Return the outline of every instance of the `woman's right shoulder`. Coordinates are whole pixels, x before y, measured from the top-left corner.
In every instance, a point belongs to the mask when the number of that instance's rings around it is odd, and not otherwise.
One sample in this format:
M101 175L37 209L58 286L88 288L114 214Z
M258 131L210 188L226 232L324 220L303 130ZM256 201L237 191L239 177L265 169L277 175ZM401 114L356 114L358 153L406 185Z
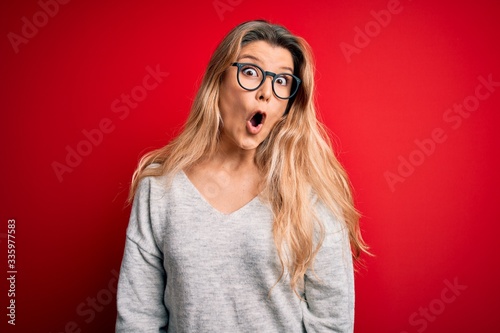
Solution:
M179 172L175 174L173 173L168 173L164 171L161 164L157 163L154 163L149 165L144 169L143 174L140 178L137 189L137 192L147 190L148 192L163 193L167 192L171 185L175 177L178 176Z

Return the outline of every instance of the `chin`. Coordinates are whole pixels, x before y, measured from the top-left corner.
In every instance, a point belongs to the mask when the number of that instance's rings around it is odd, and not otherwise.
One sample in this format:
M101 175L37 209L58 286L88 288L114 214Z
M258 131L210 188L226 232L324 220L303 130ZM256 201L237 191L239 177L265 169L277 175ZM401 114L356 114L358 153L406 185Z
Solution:
M253 144L242 144L238 146L243 150L254 150L260 145L257 143Z
M241 141L240 142L238 146L243 150L254 150L259 146L262 141L260 140L247 140L249 139Z

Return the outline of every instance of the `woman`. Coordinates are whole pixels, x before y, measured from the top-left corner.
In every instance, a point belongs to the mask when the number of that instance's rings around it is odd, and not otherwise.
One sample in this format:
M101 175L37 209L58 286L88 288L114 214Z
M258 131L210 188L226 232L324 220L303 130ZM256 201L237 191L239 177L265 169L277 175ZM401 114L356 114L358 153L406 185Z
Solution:
M282 27L262 21L252 21L236 26L214 51L183 132L166 146L144 156L133 176L130 197L134 199L120 275L117 299L118 305L117 332L348 332L353 331L354 293L352 256L356 259L366 248L359 232L358 215L354 208L347 176L334 155L327 136L316 117L313 103L314 69L308 44Z

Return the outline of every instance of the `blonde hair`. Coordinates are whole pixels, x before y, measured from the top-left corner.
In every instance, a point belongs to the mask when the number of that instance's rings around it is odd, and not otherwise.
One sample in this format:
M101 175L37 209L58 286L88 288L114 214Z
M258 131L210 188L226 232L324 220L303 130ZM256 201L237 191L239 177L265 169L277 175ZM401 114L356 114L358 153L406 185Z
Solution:
M293 35L284 27L263 21L249 21L236 26L222 41L213 53L194 101L189 116L182 132L166 146L148 153L142 157L133 175L129 198L131 202L141 179L148 176L171 175L212 157L217 150L221 124L219 105L219 91L223 74L237 58L243 46L254 41L262 40L290 51L294 62L294 74L301 78L302 82L296 95L288 103L287 110L266 139L257 148L255 162L264 177L263 197L269 202L274 216L273 235L282 267L280 281L286 269L290 277L291 288L297 293L307 269L313 268L314 259L322 244L325 232L323 225L313 213L313 193L347 227L353 258L358 259L361 252L369 252L359 230L359 215L354 207L350 184L345 171L335 156L326 130L317 118L314 103L314 67L312 53L308 44L304 39ZM153 163L160 163L160 168L146 168Z

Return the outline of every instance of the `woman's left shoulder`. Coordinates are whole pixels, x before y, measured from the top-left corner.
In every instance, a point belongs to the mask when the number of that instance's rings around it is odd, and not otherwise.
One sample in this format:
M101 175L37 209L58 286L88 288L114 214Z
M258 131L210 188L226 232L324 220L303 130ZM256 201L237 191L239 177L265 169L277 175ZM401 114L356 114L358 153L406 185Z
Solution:
M343 222L343 215L341 207L337 204L333 203L332 205L328 205L320 198L317 195L313 194L310 201L315 214L324 218L327 218L337 222L338 223Z

